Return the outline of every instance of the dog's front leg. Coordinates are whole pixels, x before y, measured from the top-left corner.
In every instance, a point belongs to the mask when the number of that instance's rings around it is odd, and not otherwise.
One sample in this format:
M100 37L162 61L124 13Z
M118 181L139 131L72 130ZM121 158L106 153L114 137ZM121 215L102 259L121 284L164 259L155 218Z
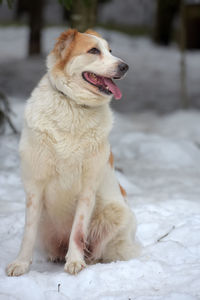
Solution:
M28 185L31 187L27 189L26 196L26 218L24 234L22 242L20 251L16 259L11 263L7 266L6 271L8 276L18 276L23 274L27 272L32 261L32 255L37 233L38 225L40 217L42 206L42 187L38 185Z
M78 201L75 215L71 233L70 238L68 251L66 257L65 271L71 274L76 274L83 269L86 265L84 259L84 253L85 245L87 238L88 226L90 222L92 212L94 207L95 199L95 194L92 190L88 189L80 195Z
M103 173L106 164L108 159L109 153L109 145L104 143L98 153L91 155L90 159L84 160L83 164L82 185L82 191L79 195L75 214L70 237L68 251L66 257L65 271L69 272L71 274L76 274L83 269L86 265L84 259L84 254L85 244L87 240L88 229L95 203L97 187L99 186Z

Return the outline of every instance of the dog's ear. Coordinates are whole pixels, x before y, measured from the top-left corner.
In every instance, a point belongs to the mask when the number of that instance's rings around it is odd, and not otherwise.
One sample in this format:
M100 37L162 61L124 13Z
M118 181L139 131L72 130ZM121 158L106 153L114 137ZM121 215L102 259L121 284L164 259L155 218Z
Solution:
M86 34L90 34L101 38L102 36L98 33L95 31L91 29L87 29L89 30L85 31Z
M76 29L70 29L62 33L61 34L58 38L53 50L57 57L63 57L63 54L67 52L65 51L68 50L72 48L73 44L73 43L78 32Z

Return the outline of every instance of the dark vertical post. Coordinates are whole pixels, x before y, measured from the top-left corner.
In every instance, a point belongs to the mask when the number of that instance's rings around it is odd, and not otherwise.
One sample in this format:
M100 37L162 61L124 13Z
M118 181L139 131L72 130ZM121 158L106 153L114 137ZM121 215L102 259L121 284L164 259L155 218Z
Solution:
M29 38L29 51L28 49L29 55L37 55L41 53L41 35L43 24L43 14L44 0L29 0L28 8L29 18L29 27L30 31Z
M179 11L180 3L181 0L157 0L156 20L154 32L154 39L157 44L166 45L170 43L172 37L173 25L173 21L175 16L178 12Z
M180 50L181 54L180 63L180 95L182 106L182 107L186 109L189 105L188 100L187 90L186 73L186 57L185 53L186 45L186 24L185 20L186 6L184 2L184 0L182 0L181 3L181 21L180 40Z

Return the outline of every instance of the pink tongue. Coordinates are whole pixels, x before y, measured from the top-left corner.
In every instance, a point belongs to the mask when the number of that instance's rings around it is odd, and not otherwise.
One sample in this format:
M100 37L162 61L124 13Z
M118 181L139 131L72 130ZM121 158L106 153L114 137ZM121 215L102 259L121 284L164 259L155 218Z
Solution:
M104 77L103 80L105 85L108 86L109 90L111 91L115 98L116 99L120 99L122 96L122 94L120 90L110 78L108 78Z

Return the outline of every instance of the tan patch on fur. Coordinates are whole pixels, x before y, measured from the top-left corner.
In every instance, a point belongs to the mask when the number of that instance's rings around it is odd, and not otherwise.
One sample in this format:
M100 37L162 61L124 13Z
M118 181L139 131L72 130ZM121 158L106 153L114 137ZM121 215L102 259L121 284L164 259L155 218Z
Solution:
M110 153L109 159L109 163L112 168L114 167L114 157L112 151Z
M26 204L27 208L29 208L32 204L32 200L30 199L29 198Z
M90 198L89 197L85 197L84 199L83 197L83 200L88 207L90 203Z
M69 29L69 30L62 33L59 37L55 46L53 50L54 54L59 58L60 58L56 66L57 69L61 69L62 70L68 61L74 57L83 54L81 53L85 53L93 47L95 47L95 41L93 38L81 33L74 29ZM69 44L67 44L68 39L69 40ZM62 58L61 53L63 53L63 57Z
M83 221L84 217L83 215L80 215L80 220Z
M34 196L34 194L29 194L27 198L27 202L26 205L28 209L30 206L32 206L33 203L32 200Z
M73 29L69 29L69 30L62 32L58 38L57 37L57 41L54 47L53 52L59 57L62 51L64 50L67 40L71 40L71 42L68 46L69 52L73 46L72 40L73 41L77 33L78 33L77 30Z
M127 194L124 188L119 184L120 190L123 197L126 197L127 195Z
M91 29L89 29L84 33L89 34L102 38L102 36L97 32Z
M75 236L74 235L74 240L77 246L80 251L83 251L85 247L84 237L83 228L83 223L80 219L80 221L76 229Z

